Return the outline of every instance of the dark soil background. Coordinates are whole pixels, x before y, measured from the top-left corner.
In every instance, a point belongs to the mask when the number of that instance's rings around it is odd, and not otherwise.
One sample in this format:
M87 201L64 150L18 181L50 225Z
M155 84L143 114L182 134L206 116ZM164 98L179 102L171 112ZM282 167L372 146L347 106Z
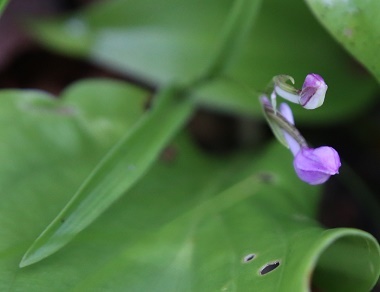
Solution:
M347 122L326 128L300 128L301 132L315 145L332 145L344 159L341 174L325 184L323 199L320 206L320 220L326 227L353 227L365 230L371 233L379 240L380 236L380 222L373 215L380 207L380 101L369 110ZM43 48L27 34L19 23L26 17L45 17L64 13L76 10L95 1L91 0L11 0L5 12L0 20L0 88L36 88L45 90L57 96L66 86L79 79L94 77L109 77L128 81L146 87L149 91L154 91L154 87L149 84L141 84L131 76L124 76L81 60L70 58L50 52ZM188 129L196 141L204 150L217 155L224 155L242 147L258 147L273 137L264 122L249 120L243 120L239 118L205 110L199 110L189 125ZM352 172L356 173L359 180L353 179ZM380 291L379 287L372 291ZM368 212L372 208L374 212Z

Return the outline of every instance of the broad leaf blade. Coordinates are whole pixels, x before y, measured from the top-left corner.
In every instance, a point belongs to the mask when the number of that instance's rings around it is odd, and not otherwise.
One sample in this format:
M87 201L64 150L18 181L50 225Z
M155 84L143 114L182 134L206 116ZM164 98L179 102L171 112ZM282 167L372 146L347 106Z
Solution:
M378 41L380 38L380 21L378 15L380 8L380 2L376 0L364 1L360 0L344 1L335 1L307 0L307 2L314 13L331 34L373 74L380 83L380 60L379 51L380 45Z
M116 86L111 82L108 86L110 94L107 100L96 94L105 83L96 86L87 83L81 89L71 90L72 94L82 92L79 96L70 99L70 106L43 96L38 92L13 91L1 94L0 116L3 121L0 133L2 140L9 142L0 144L1 180L0 230L2 239L0 243L0 289L18 291L203 291L227 289L242 291L303 291L309 287L310 274L314 266L317 284L326 290L341 291L367 291L377 279L379 270L379 252L377 242L365 232L348 229L323 230L314 220L320 188L301 183L293 172L290 153L280 145L273 145L263 152L246 153L241 156L224 159L207 156L195 148L187 138L179 137L170 147L172 154L161 158L141 181L88 228L82 232L64 249L36 265L19 270L18 262L28 244L55 215L92 168L94 163L133 122L125 116L139 117L143 94ZM259 275L260 269L267 263L280 259L281 263L278 268L264 276ZM103 128L102 134L93 131L100 126L100 120L113 126ZM256 258L244 264L245 256L255 252ZM106 106L111 100L116 105L110 109Z
M158 105L144 115L140 120L108 153L85 181L71 200L36 240L28 250L20 263L20 268L32 264L50 255L60 249L104 212L107 208L127 191L138 179L142 177L173 135L187 120L191 114L193 106L190 102L184 99L180 99L175 88L166 88L156 97Z

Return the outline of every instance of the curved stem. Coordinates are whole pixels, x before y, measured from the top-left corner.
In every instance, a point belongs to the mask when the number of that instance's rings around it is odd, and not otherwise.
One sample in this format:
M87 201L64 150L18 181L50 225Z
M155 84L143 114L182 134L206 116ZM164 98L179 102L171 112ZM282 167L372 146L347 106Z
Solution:
M273 108L269 105L264 104L263 106L266 114L272 121L291 136L291 137L295 139L301 147L308 147L306 140L304 138L295 126L288 122L286 118L282 116L282 115L279 111L274 112Z
M226 69L246 38L257 12L261 0L235 0L232 8L222 32L222 34L218 48L213 58L200 79L204 81L215 78L217 76L222 74Z

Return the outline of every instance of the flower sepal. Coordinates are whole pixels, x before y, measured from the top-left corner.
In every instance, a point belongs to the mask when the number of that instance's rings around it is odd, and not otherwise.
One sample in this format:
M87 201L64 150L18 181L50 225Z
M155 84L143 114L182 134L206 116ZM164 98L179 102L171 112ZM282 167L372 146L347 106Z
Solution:
M295 81L293 77L288 75L278 75L273 78L274 86L274 92L278 95L285 99L294 103L299 103L299 98L300 90L297 89L292 85L287 82L289 81L293 84L295 84Z

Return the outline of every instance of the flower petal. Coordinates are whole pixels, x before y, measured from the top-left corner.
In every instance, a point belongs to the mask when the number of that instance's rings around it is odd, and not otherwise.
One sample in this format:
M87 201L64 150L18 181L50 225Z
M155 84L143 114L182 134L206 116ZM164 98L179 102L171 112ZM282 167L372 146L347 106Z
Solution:
M313 74L308 74L303 85L300 95L299 103L306 109L314 109L321 106L323 104L328 86L327 85L324 80L320 75L312 73Z
M341 165L340 159L338 154L336 150L331 147L323 146L315 149L309 148L302 148L296 156L294 160L294 167L296 172L300 179L312 185L320 184L326 182L331 175L337 174Z
M294 156L296 156L300 149L300 146L298 142L290 135L285 131L283 131L284 136L290 149ZM284 103L283 102L280 106L280 112L288 122L294 125L294 119L291 108L290 108L288 104Z

